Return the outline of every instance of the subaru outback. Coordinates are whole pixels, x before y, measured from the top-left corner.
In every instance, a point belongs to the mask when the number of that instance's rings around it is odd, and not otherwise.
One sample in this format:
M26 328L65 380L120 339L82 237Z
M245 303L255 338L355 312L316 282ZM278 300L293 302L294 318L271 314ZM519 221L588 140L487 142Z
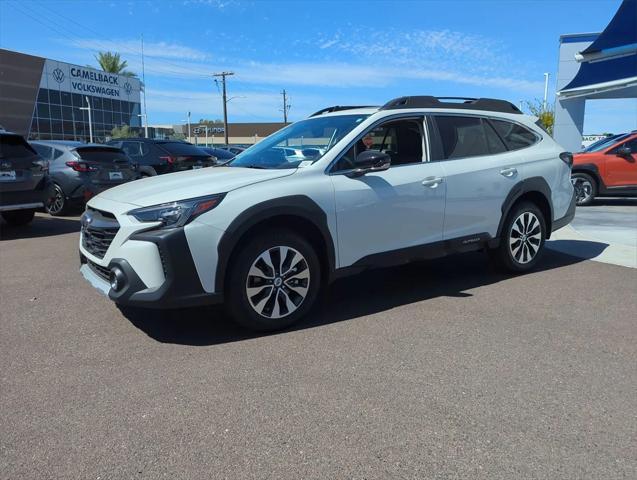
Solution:
M454 99L419 96L397 98L380 107L331 107L290 125L217 167L144 179L107 190L90 200L81 220L80 250L81 272L93 286L122 306L171 308L223 302L237 323L256 330L280 329L300 320L309 312L321 288L333 280L369 269L475 250L486 250L498 266L512 272L525 272L536 266L550 233L570 222L575 212L574 190L570 180L572 159L551 137L509 102L492 99Z

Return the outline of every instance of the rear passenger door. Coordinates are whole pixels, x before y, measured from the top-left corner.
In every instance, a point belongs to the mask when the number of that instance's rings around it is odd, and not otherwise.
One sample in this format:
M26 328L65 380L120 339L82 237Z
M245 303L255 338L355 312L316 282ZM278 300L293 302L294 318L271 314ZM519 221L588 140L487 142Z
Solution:
M432 160L442 163L446 185L446 202L443 235L444 240L464 237L495 236L502 215L501 208L507 195L522 176L522 165L521 156L517 153L509 151L491 123L485 117L464 115L430 115L428 122L430 130Z

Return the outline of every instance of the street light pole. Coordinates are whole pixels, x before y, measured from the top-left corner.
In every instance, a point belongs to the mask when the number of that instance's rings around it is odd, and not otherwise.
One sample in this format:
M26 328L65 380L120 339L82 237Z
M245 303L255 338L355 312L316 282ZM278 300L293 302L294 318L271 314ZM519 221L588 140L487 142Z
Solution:
M88 96L85 97L87 103L87 107L80 107L80 110L87 110L88 112L89 133L89 143L93 143L92 119L91 116L91 107L90 102Z
M544 73L545 81L544 91L543 106L543 111L546 111L547 107L548 87L550 74L548 73Z
M188 130L188 140L190 143L191 129L191 112L189 111L187 116Z
M223 104L224 126L224 133L225 145L228 146L228 132L227 109L227 105L226 82L226 77L234 75L234 72L225 72L213 74L213 77L222 77L222 96Z

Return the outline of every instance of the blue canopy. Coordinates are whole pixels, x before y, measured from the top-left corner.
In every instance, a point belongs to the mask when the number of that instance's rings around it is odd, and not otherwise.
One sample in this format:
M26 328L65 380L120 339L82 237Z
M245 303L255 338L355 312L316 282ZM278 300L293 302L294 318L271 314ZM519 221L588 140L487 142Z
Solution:
M605 29L591 45L577 55L576 59L582 63L576 76L558 93L562 96L567 96L594 91L601 94L605 90L628 88L634 89L637 81L637 0L624 0L612 20Z

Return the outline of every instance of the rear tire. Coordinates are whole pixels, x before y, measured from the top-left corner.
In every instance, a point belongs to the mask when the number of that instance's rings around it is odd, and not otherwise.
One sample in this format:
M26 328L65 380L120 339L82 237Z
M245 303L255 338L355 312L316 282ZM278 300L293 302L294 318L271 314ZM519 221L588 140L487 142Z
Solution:
M60 216L65 215L68 211L68 203L66 200L66 196L62 189L59 185L55 184L53 186L53 196L50 202L46 206L46 210L50 215L55 216Z
M21 226L25 225L29 223L33 220L35 214L35 210L14 210L12 211L6 211L1 213L2 218L11 226Z
M578 206L583 206L590 205L593 201L597 194L597 184L594 178L588 174L580 172L576 172L571 174L571 181L575 190L576 204Z
M541 210L534 203L523 201L513 207L507 216L501 232L500 245L495 249L489 251L492 261L499 270L516 273L521 273L531 270L541 257L546 237L546 222Z
M226 307L235 322L246 328L257 331L269 331L282 329L299 321L310 311L320 290L321 282L321 271L319 259L312 245L301 236L288 230L269 230L261 233L241 247L229 268L227 287Z

